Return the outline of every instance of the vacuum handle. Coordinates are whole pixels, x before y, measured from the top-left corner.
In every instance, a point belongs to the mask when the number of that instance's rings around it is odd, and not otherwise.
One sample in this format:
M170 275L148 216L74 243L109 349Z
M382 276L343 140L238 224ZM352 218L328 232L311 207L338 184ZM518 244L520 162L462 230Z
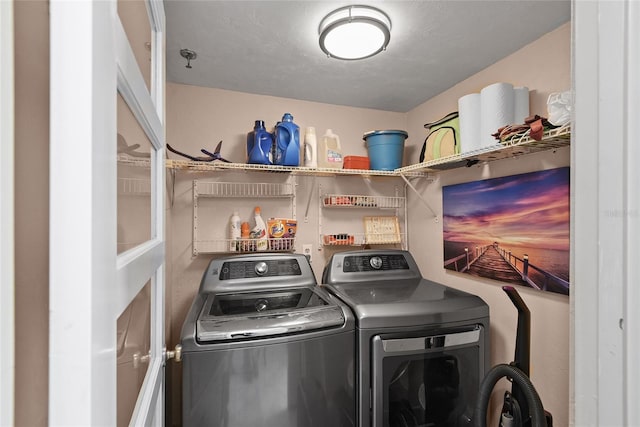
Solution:
M508 296L514 305L517 309L519 313L525 313L528 315L530 312L526 304L517 291L514 287L510 286L503 286L502 288Z
M508 296L518 311L518 316L514 364L528 376L530 372L530 312L527 306L515 288L511 286L503 286L502 288Z
M511 286L502 286L503 289L510 299L518 311L518 317L515 348L514 365L518 368L528 377L530 373L530 312L527 306L515 288ZM529 408L525 394L518 384L513 382L511 393L514 400L518 403L520 410L520 417L522 424L514 423L517 425L521 425L525 427L530 427L530 411L534 408Z

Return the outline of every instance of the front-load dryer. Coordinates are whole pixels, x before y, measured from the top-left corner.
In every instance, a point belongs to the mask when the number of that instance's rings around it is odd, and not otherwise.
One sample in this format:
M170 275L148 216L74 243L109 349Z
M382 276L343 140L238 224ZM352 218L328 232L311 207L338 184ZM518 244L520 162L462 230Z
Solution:
M357 378L358 426L363 427L457 427L470 425L479 386L489 366L489 307L481 298L423 278L410 252L398 250L366 250L337 253L332 256L323 273L323 285L352 308L356 318L357 359L356 364Z

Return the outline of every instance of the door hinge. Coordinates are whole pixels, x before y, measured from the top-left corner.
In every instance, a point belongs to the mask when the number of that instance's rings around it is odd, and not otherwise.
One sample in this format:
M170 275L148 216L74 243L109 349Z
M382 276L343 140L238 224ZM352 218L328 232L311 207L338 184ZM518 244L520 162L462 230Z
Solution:
M174 348L174 350L167 350L165 353L165 360L167 360L174 359L179 364L182 360L182 346L178 343Z

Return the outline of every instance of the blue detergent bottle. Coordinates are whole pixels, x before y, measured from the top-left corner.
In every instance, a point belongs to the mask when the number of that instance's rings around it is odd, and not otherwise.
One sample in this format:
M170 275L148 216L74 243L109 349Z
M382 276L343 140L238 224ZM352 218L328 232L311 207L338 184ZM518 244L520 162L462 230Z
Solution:
M247 134L247 163L254 164L263 164L268 165L272 164L270 157L272 148L273 140L272 134L267 131L262 120L256 120L253 131L252 131Z
M299 166L300 160L300 143L299 126L293 122L293 116L289 113L285 113L281 122L277 123L275 130L275 151L274 164L289 166Z

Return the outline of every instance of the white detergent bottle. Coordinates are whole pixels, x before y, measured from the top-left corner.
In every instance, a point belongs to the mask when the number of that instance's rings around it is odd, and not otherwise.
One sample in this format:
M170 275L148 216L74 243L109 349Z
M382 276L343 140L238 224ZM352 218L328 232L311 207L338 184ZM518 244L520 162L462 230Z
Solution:
M233 252L238 250L238 241L241 236L241 220L239 216L238 211L234 211L231 217L230 222L230 232L229 236L230 240L229 245L229 250Z
M307 127L305 132L304 143L304 166L307 167L318 168L317 147L317 142L315 128L313 127Z
M318 151L318 167L326 168L343 169L343 157L340 142L338 135L334 134L331 129L327 129L326 134L322 137Z
M261 211L260 207L256 207L254 211L254 215L255 225L250 234L251 238L255 240L256 246L256 250L260 251L264 251L268 249L268 239L267 234L266 225L261 215Z

